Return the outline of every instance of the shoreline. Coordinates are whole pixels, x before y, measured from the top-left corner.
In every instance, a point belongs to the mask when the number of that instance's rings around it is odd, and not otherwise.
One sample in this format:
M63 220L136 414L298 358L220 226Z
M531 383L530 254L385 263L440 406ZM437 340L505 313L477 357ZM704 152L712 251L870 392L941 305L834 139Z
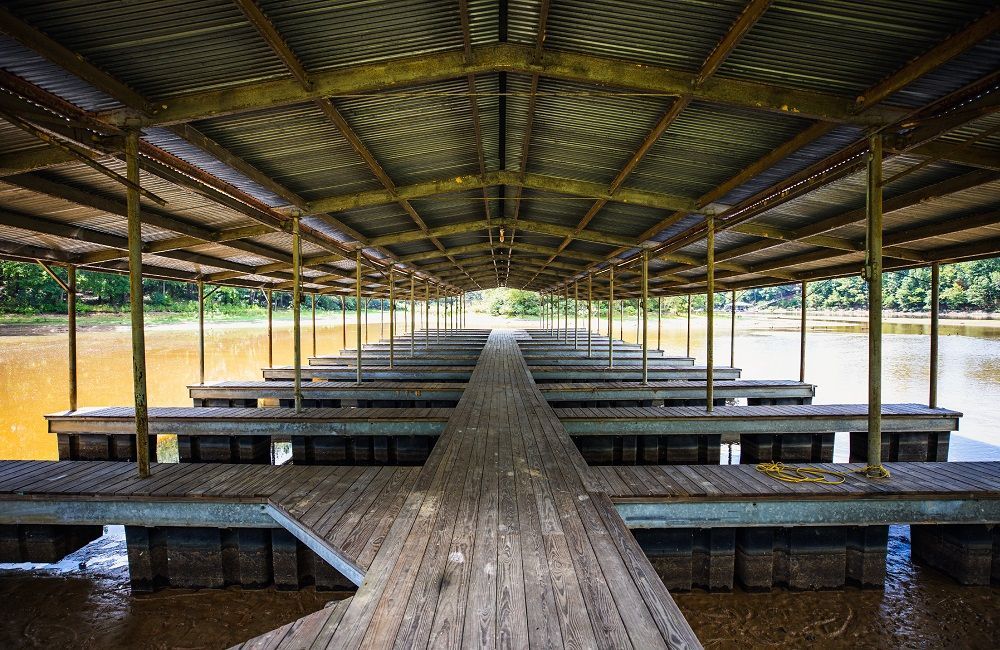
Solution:
M64 314L43 314L30 317L15 315L0 315L0 336L46 336L66 333L68 328ZM117 314L77 315L77 326L79 332L127 331L130 327L127 313ZM151 312L146 314L146 330L183 330L197 329L197 314L179 314L171 312ZM941 322L951 326L966 326L1000 328L1000 315L980 312L961 313L951 312L940 316ZM236 328L252 326L266 326L266 314L218 315L206 314L206 323L215 328ZM808 313L810 324L820 323L827 324L839 322L853 324L867 322L867 313L856 311L816 311ZM797 328L800 316L797 310L747 311L737 313L737 320L750 321L794 321ZM530 326L537 323L537 317L517 318L503 318L477 312L469 312L470 326L475 326L486 319L494 326ZM911 313L887 312L883 317L883 323L925 325L930 323L930 313ZM339 312L317 312L317 324L339 326L342 320ZM274 312L274 322L276 326L292 325L291 311ZM368 315L368 323L380 324L382 313L372 310ZM684 321L684 315L663 315L663 321ZM311 314L306 310L302 319L304 328L311 326ZM716 311L716 319L729 320L729 310ZM354 325L355 312L347 312L347 326ZM696 312L692 315L699 321L705 318L704 312ZM626 316L626 323L634 318L634 314ZM22 318L39 320L20 322ZM655 321L655 314L649 321Z

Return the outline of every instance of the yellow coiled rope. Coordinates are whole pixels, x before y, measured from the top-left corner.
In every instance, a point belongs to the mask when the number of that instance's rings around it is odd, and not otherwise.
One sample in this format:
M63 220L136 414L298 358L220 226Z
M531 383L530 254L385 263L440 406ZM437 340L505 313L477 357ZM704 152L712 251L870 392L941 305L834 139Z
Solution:
M845 482L848 473L814 467L800 467L788 466L780 462L768 462L756 464L756 470L774 479L791 483L815 483L831 485L838 485ZM862 469L854 470L854 473L859 473L871 479L888 479L892 474L882 465L874 466L870 465Z

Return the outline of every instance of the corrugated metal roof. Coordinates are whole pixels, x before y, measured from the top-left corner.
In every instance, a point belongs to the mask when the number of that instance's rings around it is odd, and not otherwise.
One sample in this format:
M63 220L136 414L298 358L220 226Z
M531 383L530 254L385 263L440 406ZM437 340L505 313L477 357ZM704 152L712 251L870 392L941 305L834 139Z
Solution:
M547 49L584 52L604 57L620 58L695 72L736 19L745 5L745 0L721 0L713 2L703 2L696 0L673 0L669 2L646 0L624 3L611 0L565 0L552 2L545 45Z
M308 200L333 194L341 194L381 188L380 184L333 123L311 103L246 114L240 114L204 120L194 124L199 131L239 157L245 160L274 180Z
M836 94L854 96L896 71L910 60L933 47L942 37L957 30L995 6L991 0L913 0L906 2L891 0L872 0L861 3L844 0L776 0L719 70L718 75Z
M111 1L17 0L5 4L12 12L150 98L290 78L289 71L230 0ZM719 69L716 80L738 79L842 95L844 104L987 11L994 3L983 0L919 0L915 3L775 0ZM475 91L482 133L476 142L466 76L332 99L359 139L398 187L480 173L476 146L482 146L485 171L521 169L531 78L528 74L496 71L476 76ZM406 0L337 2L270 0L259 5L309 72L463 48L459 2ZM544 48L696 72L745 6L745 0L653 2L559 0L550 4ZM564 81L542 74L526 163L530 173L609 186L675 99ZM193 127L305 200L384 189L382 184L334 124L311 102L202 119ZM696 199L806 129L811 122L795 116L694 100L684 109L626 179L623 187ZM995 34L893 95L889 102L916 109L994 71L1000 62L1000 39ZM120 104L7 37L0 36L0 66L91 112L119 108ZM538 38L539 0L472 0L467 4L472 45L506 42L533 46ZM793 230L864 203L864 174L856 173L769 210L751 220ZM857 126L839 125L723 196L713 207L737 204L860 140L865 134ZM144 201L144 209L217 231L257 223L245 213L143 172L143 185L169 202L163 209ZM304 224L333 243L353 243L339 223L367 238L414 231L416 223L396 201L333 214L305 216ZM0 206L122 236L123 216L0 185ZM288 202L163 127L146 129L146 140L271 207ZM1000 204L1000 187L991 183L886 215L887 229L970 212ZM200 273L216 257L221 267L255 267L269 260L248 246L201 243L189 248L198 263L168 255L148 256L159 274ZM524 189L520 218L574 228L594 203L592 197ZM411 204L430 228L481 220L484 213L480 189L413 199ZM586 227L623 238L637 238L673 212L610 200ZM64 164L36 176L122 202L122 185L78 164ZM887 186L887 198L962 173L965 167L937 161ZM817 250L807 243L776 243L736 257L736 264L779 264L791 254ZM557 256L558 265L584 266L618 248L575 239ZM941 142L961 143L1000 124L1000 117L989 115L952 130ZM9 125L1 124L0 154L45 148ZM515 187L488 188L492 217L513 217ZM996 235L988 226L918 243L920 249ZM682 215L653 239L662 242L700 225L702 216ZM272 233L247 240L287 255L292 243L288 233ZM485 227L440 239L448 248L489 241ZM564 237L517 230L516 242L555 249ZM718 236L719 250L732 250L760 239L728 231ZM514 251L516 267L532 273L549 255ZM836 254L799 264L792 269L821 269L859 256ZM429 239L389 247L396 256L437 250ZM446 259L418 263L470 284ZM921 161L906 155L886 161L887 177ZM977 154L1000 150L1000 133L975 143ZM149 242L176 237L173 231L146 225L144 236ZM859 224L849 224L831 233L854 241L861 235ZM681 248L682 255L702 255L703 241ZM327 247L304 243L306 256L325 254ZM64 246L57 238L38 236L34 245ZM539 287L569 273L539 275ZM109 168L123 174L123 163L108 157ZM245 281L270 282L268 278L251 273ZM502 273L506 272L506 248L500 247ZM774 281L757 272L740 277ZM368 248L365 254L381 259L385 253ZM656 263L654 268L668 270L678 265ZM699 270L683 272L697 282ZM333 267L350 271L351 261Z
M125 3L115 0L63 0L40 3L33 0L7 2L10 11L146 96L153 98L168 95L237 85L288 75L283 65L233 3L216 0L131 0Z
M450 0L351 0L336 2L324 0L301 0L294 2L276 0L260 2L260 6L308 71L457 49L462 48L462 35L457 2Z

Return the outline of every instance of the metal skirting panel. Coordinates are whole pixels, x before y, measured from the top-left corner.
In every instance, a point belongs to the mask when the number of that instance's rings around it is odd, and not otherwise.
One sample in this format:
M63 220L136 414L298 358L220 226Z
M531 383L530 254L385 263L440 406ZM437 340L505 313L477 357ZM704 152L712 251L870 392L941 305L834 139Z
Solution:
M697 501L677 503L659 502L617 502L616 508L629 528L740 527L843 525L1000 523L1000 500L957 499L953 500L848 499L842 500L813 500L798 499L786 501Z

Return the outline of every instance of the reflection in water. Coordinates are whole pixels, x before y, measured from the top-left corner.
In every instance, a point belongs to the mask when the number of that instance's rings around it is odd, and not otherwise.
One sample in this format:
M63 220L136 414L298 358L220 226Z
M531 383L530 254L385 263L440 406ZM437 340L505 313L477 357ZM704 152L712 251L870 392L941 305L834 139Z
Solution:
M711 594L703 592L675 593L674 598L706 648L786 647L849 648L879 649L928 647L996 648L1000 626L999 590L995 587L962 587L938 571L910 563L908 526L890 527L885 590L851 588L818 592L795 592L779 589L766 593L748 593L739 589L727 594Z
M29 574L24 569L33 565L0 565L0 601L11 604L4 610L4 623L0 628L0 648L226 648L309 614L349 595L341 592L322 592L309 588L294 592L277 592L272 589L244 590L239 588L194 590L174 589L134 596L129 589L124 527L110 526L106 535L55 565L48 565Z
M54 459L58 456L55 438L47 432L43 414L67 409L67 367L65 334L40 336L0 336L0 459ZM133 405L130 332L126 326L109 330L83 330L78 335L79 406ZM198 382L198 334L196 326L149 327L146 334L149 405L154 406L191 406L186 386ZM206 381L235 380L259 380L268 360L266 323L253 324L209 323L206 327ZM342 329L337 317L317 323L317 351L320 355L338 353L342 347ZM292 328L290 322L274 322L274 365L291 365L293 361ZM304 318L302 338L303 364L312 351L312 333ZM372 341L380 339L379 323L370 323L367 337ZM348 324L347 343L350 348L356 336L356 328Z
M908 528L898 527L891 532L886 590L846 589L832 592L794 593L778 589L771 593L675 594L678 603L707 647L813 646L818 647L997 647L998 588L961 587L941 573L909 563ZM310 592L300 594L220 591L186 592L171 590L150 596L131 597L121 563L118 577L0 577L0 598L19 605L6 611L0 646L77 646L222 647L321 607L327 596ZM66 408L65 336L0 336L0 458L55 458L57 449L40 415ZM943 325L941 345L940 405L965 412L961 437L953 438L951 459L1000 459L1000 432L1000 327ZM817 403L866 401L866 335L863 323L813 320L808 339L807 380L818 384ZM132 404L129 332L124 328L111 331L85 331L80 334L80 405L85 406ZM736 364L747 378L798 378L798 327L796 318L740 318L737 323ZM196 328L151 328L147 334L150 405L190 405L185 386L198 380ZM928 346L925 326L915 323L886 324L884 400L926 402ZM212 325L207 332L207 381L258 378L267 361L267 338L264 324ZM669 355L684 355L686 322L682 319L664 320L660 339ZM342 333L337 322L325 322L318 329L320 355L339 351ZM291 326L276 323L275 364L291 364ZM718 363L729 363L729 321L720 318L716 347ZM691 353L704 363L704 320L695 318ZM303 338L305 356L311 352L311 334L305 326ZM635 340L635 320L626 323L626 339ZM370 340L380 338L377 324L369 329ZM478 320L472 326L496 324Z

